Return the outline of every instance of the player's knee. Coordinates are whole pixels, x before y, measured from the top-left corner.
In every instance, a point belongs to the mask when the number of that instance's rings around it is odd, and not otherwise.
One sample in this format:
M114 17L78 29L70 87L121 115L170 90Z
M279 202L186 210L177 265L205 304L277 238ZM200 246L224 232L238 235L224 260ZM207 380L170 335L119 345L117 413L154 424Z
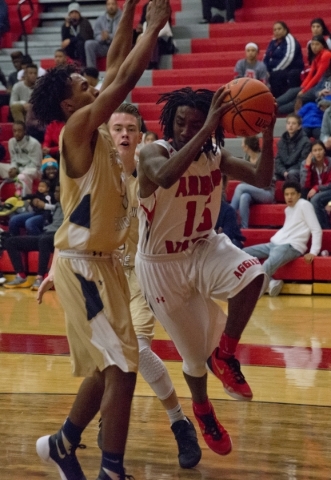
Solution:
M170 377L164 364L160 358L151 350L149 345L142 348L139 341L139 371L145 380L150 386L160 400L164 400L170 396L174 389Z

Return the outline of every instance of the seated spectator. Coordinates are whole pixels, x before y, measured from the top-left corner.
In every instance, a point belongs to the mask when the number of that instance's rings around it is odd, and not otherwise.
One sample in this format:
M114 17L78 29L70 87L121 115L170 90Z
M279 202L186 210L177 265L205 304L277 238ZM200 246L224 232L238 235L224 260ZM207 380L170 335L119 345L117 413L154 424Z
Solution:
M275 170L276 180L284 180L300 182L300 169L302 161L306 158L311 148L311 144L309 139L303 130L301 125L302 123L301 117L294 113L287 116L286 123L286 130L282 135L277 145L277 154L275 160Z
M331 95L326 97L322 98L317 102L311 102L307 103L300 108L297 113L302 119L302 127L307 136L316 140L320 138L323 115L325 111L331 104Z
M13 64L15 68L15 71L9 74L8 79L8 90L11 91L14 84L18 82L17 76L19 71L22 69L21 64L23 56L23 53L20 51L15 51L10 54L12 61Z
M280 97L288 88L299 87L301 82L301 72L304 67L302 52L300 43L291 35L288 27L285 22L278 21L273 24L274 39L269 43L263 60L269 73L269 82L271 91L275 98Z
M300 184L296 182L286 181L283 185L284 198L287 205L285 212L285 221L283 226L276 234L272 236L269 243L256 245L244 248L244 251L256 258L266 260L263 264L263 269L270 276L269 291L269 296L277 296L281 291L283 284L283 280L276 280L272 278L277 269L291 261L303 255L306 263L312 263L315 257L319 254L321 247L322 235L322 231L312 206L308 201L301 198L301 191ZM306 254L308 242L311 235L312 237L310 252Z
M324 144L326 148L328 157L329 156L331 156L331 106L324 111L321 129L320 139Z
M23 185L22 196L32 192L33 179L38 178L42 157L42 152L40 143L32 137L27 136L24 122L18 121L13 122L13 138L10 139L8 143L8 148L11 160L10 164L0 163L0 177L4 179L8 178L14 180L17 178Z
M308 101L314 101L316 94L321 88L324 81L323 79L329 68L331 59L331 53L323 36L319 35L313 37L310 44L314 57L308 74L299 87L295 87L291 88L285 93L276 99L278 106L278 112L281 114L287 114L294 111L297 97L300 101L300 104L304 104Z
M91 67L86 67L82 72L82 74L86 79L90 85L98 90L100 90L102 84L102 80L99 79L99 72L97 68Z
M238 61L235 66L234 73L236 78L246 77L261 80L264 84L268 84L268 74L266 66L264 62L258 60L259 48L257 44L249 41L245 47L245 58Z
M143 144L145 145L153 142L157 140L158 140L158 136L155 132L151 131L146 131L143 136Z
M323 143L319 139L312 144L311 151L305 160L302 162L300 174L300 178L302 190L302 196L310 201L314 208L317 217L322 229L326 229L329 228L329 222L326 214L325 207L331 199L331 158L326 156L326 149Z
M232 243L238 247L238 248L242 249L244 245L245 237L241 233L240 228L237 222L236 212L232 207L226 200L226 196L227 176L223 175L222 177L223 183L223 191L220 210L218 218L215 227L216 232L219 234L223 233L228 236Z
M17 73L17 77L18 81L23 80L24 78L25 72L28 66L29 66L34 63L30 55L25 55L22 57L21 64L21 70ZM45 69L39 66L38 68L37 66L37 77L39 77L45 75L46 71Z
M45 132L44 139L42 145L42 149L43 155L49 155L58 161L59 161L59 139L61 131L65 123L60 121L54 121L47 125Z
M8 82L6 77L1 68L0 69L0 81L3 86L4 86L6 90L1 92L0 99L0 108L5 105L9 105L10 96L8 88Z
M65 65L69 64L68 59L66 52L63 48L59 48L55 50L54 57L55 66Z
M9 223L9 232L11 236L20 235L20 229L25 228L28 235L39 235L43 230L44 226L49 224L51 219L51 213L54 209L54 197L50 193L50 186L48 180L40 180L36 194L29 194L21 198L29 203L28 211L11 216Z
M36 82L38 69L36 65L30 64L26 69L23 81L20 81L15 84L12 89L10 99L10 108L12 116L15 122L19 121L24 122L25 120L26 114L29 109L29 102L32 92L34 86Z
M53 195L58 184L59 180L59 165L57 161L49 155L46 155L44 159L42 161L41 170L42 174L41 179L47 180L49 182L50 188L50 193Z
M16 288L26 288L31 287L31 290L38 290L43 278L47 272L50 257L54 250L54 237L57 230L61 225L63 221L63 214L60 203L60 187L56 186L55 195L56 202L55 207L52 213L52 222L48 225L44 227L40 235L25 235L10 237L6 239L5 246L15 271L16 275L15 279L5 285L5 288L11 289ZM36 278L32 286L28 280L22 260L21 252L38 251L38 269Z
M248 228L249 224L250 204L270 204L274 202L275 190L275 180L274 178L270 186L265 188L260 188L244 183L237 184L231 202L231 207L237 212L238 210L241 221L240 225L243 228ZM254 136L244 138L242 144L243 151L245 152L245 160L246 160L255 165L260 158L261 152L258 138Z
M79 62L83 65L86 65L85 50L85 41L93 39L93 30L89 20L81 16L79 3L74 2L69 4L68 9L68 14L62 27L61 32L62 41L61 46L68 57Z
M311 32L312 36L322 35L324 37L329 49L331 50L331 43L330 32L323 19L321 18L315 18L310 22ZM309 41L307 45L308 62L310 66L314 58L314 55L311 48L311 41Z
M173 35L169 20L165 25L160 31L158 35L158 40L152 53L149 65L148 65L147 69L158 69L159 65L160 57L163 55L170 55L175 54L177 50L175 45L173 41ZM143 25L143 31L141 35L137 39L137 43L146 30L149 16L147 11L146 21Z
M117 0L106 0L106 12L102 15L98 17L94 26L94 39L85 41L86 66L97 68L97 58L102 57L106 57L109 47L113 39L119 23L122 13L117 4Z
M220 15L213 17L212 14L212 7L221 10L226 10L226 18L228 22L234 22L235 18L236 0L202 0L202 13L203 19L200 23L222 23L225 19Z

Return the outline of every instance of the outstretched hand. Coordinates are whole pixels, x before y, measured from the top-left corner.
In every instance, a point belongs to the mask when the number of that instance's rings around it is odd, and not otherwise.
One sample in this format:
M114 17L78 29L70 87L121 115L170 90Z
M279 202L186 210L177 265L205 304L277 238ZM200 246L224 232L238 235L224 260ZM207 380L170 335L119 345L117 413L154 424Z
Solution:
M44 293L53 288L54 284L53 275L51 274L49 274L43 281L38 289L37 298L38 305L42 303L42 301Z

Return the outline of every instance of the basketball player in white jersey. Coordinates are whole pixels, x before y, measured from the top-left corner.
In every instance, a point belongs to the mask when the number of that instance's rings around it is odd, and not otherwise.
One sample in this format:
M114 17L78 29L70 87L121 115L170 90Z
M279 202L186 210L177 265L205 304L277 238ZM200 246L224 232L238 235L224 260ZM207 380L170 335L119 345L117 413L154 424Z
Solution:
M123 463L132 399L138 366L138 346L131 319L129 307L130 296L122 267L113 261L113 252L124 243L128 233L127 199L122 181L122 169L105 122L133 88L147 66L159 32L169 16L169 0L152 0L149 5L152 20L149 24L147 37L131 50L134 13L138 0L127 0L118 29L107 56L107 71L100 93L88 84L85 78L67 68L54 68L37 82L31 100L36 117L45 124L55 120L65 121L66 125L60 139L60 180L62 188L61 202L65 219L54 238L58 254L54 258L49 280L44 283L40 293L50 286L54 274L56 289L65 312L67 332L74 375L85 377L68 417L58 433L40 438L37 442L37 452L42 459L56 466L62 480L86 480L75 454L83 431L101 407L102 423L102 458L98 480L122 480L133 477L125 474Z
M136 270L138 279L144 294L155 315L173 340L183 360L184 375L192 395L194 413L206 442L211 449L222 456L228 454L232 449L230 436L218 421L207 395L207 380L206 365L222 382L226 392L236 399L251 400L252 392L241 371L239 362L235 357L236 347L260 295L265 291L268 281L259 262L234 246L224 234L217 235L214 230L221 201L222 173L259 187L270 185L273 171L273 124L264 131L261 158L256 168L212 143L213 132L219 145L222 139L219 123L221 117L233 104L223 102L227 92L223 87L214 94L207 90L194 91L187 87L162 96L159 102L166 102L160 118L165 140L157 141L143 148L140 153L139 174L139 243L136 258ZM211 298L228 301L228 314L224 328L224 314Z
M162 361L151 349L151 344L154 334L155 317L148 306L143 296L137 280L134 265L138 242L138 188L137 163L135 159L135 154L137 146L142 140L141 124L142 120L137 108L133 104L124 103L113 113L109 121L109 129L116 149L119 155L124 170L129 203L130 231L124 246L123 261L124 270L127 277L131 296L130 307L133 325L138 340L139 352L139 371L144 379L148 383L163 405L168 415L171 424L171 428L177 441L179 465L183 468L191 468L197 465L201 457L201 450L198 444L195 428L190 420L184 415L175 390L166 368Z

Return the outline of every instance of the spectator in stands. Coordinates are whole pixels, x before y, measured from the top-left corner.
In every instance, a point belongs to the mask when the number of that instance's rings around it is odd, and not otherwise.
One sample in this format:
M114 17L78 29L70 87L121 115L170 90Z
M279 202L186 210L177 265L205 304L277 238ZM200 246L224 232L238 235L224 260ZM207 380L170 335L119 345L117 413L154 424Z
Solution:
M329 96L323 97L319 100L315 102L311 102L307 103L300 108L297 113L302 119L302 127L307 136L316 140L320 138L323 115L325 111L331 104L331 95Z
M236 78L247 77L257 79L263 82L264 84L268 84L268 74L266 66L264 62L258 60L259 48L257 44L253 42L249 42L245 47L245 58L238 61L235 66L234 73Z
M21 60L21 69L17 74L17 80L19 81L24 79L24 77L27 67L34 63L30 55L24 55ZM40 67L37 67L38 72L37 73L37 77L43 76L46 72L47 71L43 68L39 66Z
M18 72L21 70L21 64L23 56L23 53L20 51L15 51L10 54L12 61L13 64L15 68L15 71L9 74L8 79L8 89L10 92L14 84L18 82L17 76Z
M5 285L5 288L11 289L16 288L26 288L31 287L31 290L38 290L43 278L47 272L50 257L54 250L54 237L57 230L61 225L63 221L63 214L60 202L60 187L56 186L55 197L56 202L55 207L52 213L52 222L48 225L44 227L40 235L20 235L7 238L5 242L5 246L15 271L16 275L15 279ZM32 286L28 280L22 260L21 252L38 251L38 269L36 278Z
M212 7L221 10L226 10L226 18L228 22L234 22L235 18L236 0L202 0L202 13L203 19L200 23L222 23L222 18L225 19L219 15L212 17Z
M301 82L301 72L304 67L303 57L300 44L290 33L289 29L285 22L278 21L273 24L274 39L269 43L263 60L269 73L269 78L270 88L275 98L280 97L288 88L299 87Z
M325 39L329 49L331 50L331 43L330 32L322 18L315 18L310 22L312 36L322 35ZM308 62L310 66L314 58L314 55L311 48L311 41L309 41L307 45L308 57Z
M227 202L226 198L227 176L222 174L223 187L223 191L222 195L221 206L218 218L215 226L215 230L218 234L223 233L227 235L233 244L242 249L244 245L245 237L241 233L237 220L236 212L231 205Z
M17 178L22 183L23 187L22 196L32 192L33 179L38 178L42 156L41 144L35 139L26 135L26 130L24 122L20 121L15 121L13 124L13 138L9 139L8 148L11 162L10 164L0 163L0 177L4 179L8 178L13 180Z
M93 30L89 20L81 16L79 3L74 2L69 4L68 9L68 14L62 27L61 32L62 41L61 46L65 51L67 56L74 60L78 61L84 66L86 62L85 53L85 42L89 40L93 39Z
M158 136L155 132L151 131L146 131L143 137L143 144L145 145L153 142L157 140L158 140Z
M98 90L100 90L102 84L102 80L100 80L99 75L99 71L97 68L91 67L86 67L82 72L82 74L86 79L90 85Z
M49 155L46 155L44 159L42 160L41 171L42 174L41 179L44 179L48 181L50 185L50 194L54 194L56 186L58 185L59 179L59 165L57 161Z
M328 155L331 156L331 106L324 111L321 129L320 139L324 144L326 148L327 152Z
M119 23L122 13L117 4L117 0L106 0L106 12L102 15L98 17L94 26L94 39L86 41L85 45L86 65L88 67L97 67L97 58L106 56L110 45L113 39Z
M237 184L231 202L231 206L234 210L239 212L242 228L249 228L249 222L250 204L270 204L274 202L275 190L275 180L274 178L270 186L266 188L260 188L244 183ZM256 164L260 157L261 151L259 143L259 139L256 136L243 138L242 147L245 154L245 159L254 165Z
M62 129L65 123L58 121L54 121L47 125L45 132L44 139L42 146L42 152L44 156L49 155L58 161L59 161L59 137Z
M59 48L55 50L54 56L55 66L66 65L68 64L68 58L66 52L63 48Z
M24 80L16 83L13 88L11 92L10 103L10 107L11 113L15 122L18 121L24 122L25 120L26 114L29 108L29 102L32 92L34 86L36 82L38 69L36 65L30 64L27 68L24 76Z
M331 158L326 156L326 149L322 141L316 140L312 145L311 151L306 159L302 162L300 174L300 178L302 190L302 196L310 201L314 208L318 220L322 229L329 229L329 221L325 209L325 207L331 199Z
M275 160L275 168L276 180L300 181L300 169L302 161L306 158L311 148L311 144L309 139L303 130L301 117L294 113L287 116L286 121L286 130L282 135L277 145L277 154Z
M51 213L55 208L54 196L50 194L50 185L48 180L40 179L36 193L27 195L22 197L28 206L26 208L26 212L19 213L11 216L9 222L9 232L11 236L20 235L20 230L24 227L28 235L39 235L43 230L44 226L49 224L51 220Z
M281 291L283 284L283 280L276 280L272 278L277 269L291 261L303 255L306 263L312 263L315 257L319 254L321 247L322 235L322 231L311 203L301 198L301 189L300 184L296 182L286 181L283 185L284 198L287 205L285 212L285 221L283 226L276 234L272 236L269 243L256 245L244 248L244 251L256 258L266 260L263 264L263 269L270 276L269 291L269 296L277 296ZM309 253L305 253L310 236L312 236L311 247Z
M0 108L5 105L9 105L10 96L8 88L8 82L6 77L0 67L0 80L1 84L5 87L6 90L1 92L0 99Z
M300 86L291 88L277 99L278 109L279 114L287 114L294 111L297 97L300 102L300 106L310 101L314 101L316 97L316 93L323 88L324 80L325 75L329 75L328 71L330 66L331 57L331 53L323 36L319 35L313 37L310 44L314 57L308 74L304 79Z

